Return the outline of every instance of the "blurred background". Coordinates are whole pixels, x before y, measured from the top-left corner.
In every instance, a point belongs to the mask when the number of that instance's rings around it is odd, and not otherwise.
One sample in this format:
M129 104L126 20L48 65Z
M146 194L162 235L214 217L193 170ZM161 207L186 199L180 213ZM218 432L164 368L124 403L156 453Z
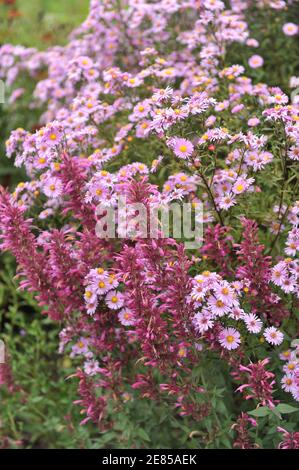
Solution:
M70 31L82 21L87 16L89 1L87 0L0 0L0 43L23 44L21 45L44 49L53 44L65 44Z
M84 20L87 15L89 6L89 0L0 0L0 46L7 43L29 47L34 47L40 50L44 50L53 45L63 45L67 43L70 32ZM29 114L27 106L30 95L27 100L21 100L20 105L8 109L0 105L0 183L6 186L10 186L25 178L20 170L13 167L12 162L5 158L4 144L11 131L19 127L24 127L28 130L38 124L38 119L40 112L33 111ZM30 92L30 84L27 83L27 87Z

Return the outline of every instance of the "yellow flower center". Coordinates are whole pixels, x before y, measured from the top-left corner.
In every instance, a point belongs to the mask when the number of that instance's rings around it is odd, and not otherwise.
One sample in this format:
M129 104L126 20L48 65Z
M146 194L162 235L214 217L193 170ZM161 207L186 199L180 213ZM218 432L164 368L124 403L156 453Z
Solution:
M234 337L232 335L228 335L227 337L226 335L226 339L228 343L232 343L234 341Z
M184 357L186 353L186 352L185 348L180 348L178 352L179 357Z

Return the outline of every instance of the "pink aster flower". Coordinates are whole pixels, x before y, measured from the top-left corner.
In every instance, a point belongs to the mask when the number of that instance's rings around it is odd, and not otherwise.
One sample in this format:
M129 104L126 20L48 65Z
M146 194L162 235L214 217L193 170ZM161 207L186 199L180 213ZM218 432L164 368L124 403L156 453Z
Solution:
M254 117L250 118L247 122L248 126L253 127L258 126L256 125L260 124L260 120L256 117Z
M151 165L151 169L150 171L151 173L155 173L157 170L164 157L161 154L158 158L153 160Z
M208 300L208 306L213 315L221 317L222 316L230 312L231 307L222 300L211 296Z
M296 161L299 161L299 147L293 146L291 147L290 148L290 149L288 153L289 158Z
M92 376L96 375L99 371L99 365L98 361L94 360L89 360L84 363L84 371L88 376Z
M176 156L183 159L187 159L193 152L194 148L193 144L188 140L183 138L172 138L170 142L170 146L171 146Z
M257 55L254 55L249 58L248 63L251 68L258 68L262 66L264 62L263 58L261 56Z
M277 92L274 96L270 97L269 101L272 103L280 105L283 105L288 103L288 96L281 92Z
M57 178L53 177L49 177L43 184L43 191L45 195L51 198L56 198L60 196L62 192L62 186L61 181Z
M171 98L171 97L173 94L173 89L169 87L164 88L166 89L159 89L153 94L152 99L153 102L159 104L164 101L166 101Z
M111 285L109 283L108 279L103 276L97 281L96 287L97 289L97 294L100 295L101 295L107 292L112 289Z
M229 327L222 330L219 336L219 341L222 347L227 348L225 349L232 350L238 348L238 347L241 342L240 335L238 331L234 328Z
M294 377L290 374L287 374L282 378L281 382L283 390L284 390L287 392L291 392L293 387L295 383Z
M232 189L234 194L240 194L244 192L248 189L248 181L247 181L243 178L237 178L237 179Z
M232 197L228 195L225 195L219 198L219 207L222 209L226 210L235 205L236 204L236 200Z
M248 38L246 42L246 44L248 47L252 47L257 48L259 46L259 42L256 39L252 38Z
M234 293L228 283L224 282L217 286L217 288L215 290L216 297L222 301L227 305L231 306L233 304L234 300Z
M92 67L93 65L93 63L89 56L81 56L77 58L77 62L79 66L83 69L88 69Z
M214 323L209 312L207 311L197 312L192 321L195 329L196 330L201 333L203 333L209 329L214 325Z
M278 263L272 270L272 275L271 279L274 284L278 286L282 286L283 282L287 279L287 271L285 265L281 263Z
M129 309L128 308L124 308L118 313L118 317L121 324L125 326L132 326L134 325L136 320L135 320L133 312Z
M212 115L210 116L206 119L205 124L206 127L210 127L213 126L216 121L216 116Z
M73 357L77 355L86 355L89 351L88 343L89 345L89 343L87 338L83 337L79 338L79 339L76 344L72 346L72 351L70 355L70 357Z
M294 292L296 287L295 282L296 281L292 278L287 278L282 280L281 287L284 292L289 293Z
M283 31L285 35L289 36L293 36L297 34L299 29L297 25L291 22L287 23L285 23L282 28Z
M265 329L264 334L263 334L267 342L274 345L280 345L282 342L284 337L283 333L274 327L269 327Z
M108 293L106 297L106 302L108 307L115 310L119 309L123 306L124 302L122 294L114 290Z
M239 112L244 109L244 105L243 104L239 104L235 106L231 109L231 111L234 115L235 114Z
M290 350L284 350L286 351L282 351L279 355L279 358L282 360L286 361L290 360L290 359L292 356L292 351Z
M215 11L219 10L223 10L225 6L223 2L218 0L205 0L204 3L204 7L209 10Z
M283 371L287 373L288 374L294 375L299 369L299 361L295 358L294 358L290 360L283 366Z
M263 325L261 320L254 314L251 313L249 314L244 315L243 319L249 332L254 333L259 333L261 330Z
M229 106L229 101L227 100L222 101L224 102L217 103L215 107L215 111L219 112L224 110L228 108Z

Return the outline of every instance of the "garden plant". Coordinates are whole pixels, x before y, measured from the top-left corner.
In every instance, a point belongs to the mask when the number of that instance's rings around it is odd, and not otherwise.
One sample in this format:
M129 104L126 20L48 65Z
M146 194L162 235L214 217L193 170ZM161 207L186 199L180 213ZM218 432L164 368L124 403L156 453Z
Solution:
M299 449L299 227L299 25L299 5L297 0L160 0L91 0L88 17L59 45L2 44L0 48L0 78L5 85L2 167L15 168L0 190L1 281L0 286L1 341L5 352L0 368L0 448L178 448ZM153 235L151 221L160 208L174 208L166 237L160 217ZM194 225L179 237L175 231L186 207Z

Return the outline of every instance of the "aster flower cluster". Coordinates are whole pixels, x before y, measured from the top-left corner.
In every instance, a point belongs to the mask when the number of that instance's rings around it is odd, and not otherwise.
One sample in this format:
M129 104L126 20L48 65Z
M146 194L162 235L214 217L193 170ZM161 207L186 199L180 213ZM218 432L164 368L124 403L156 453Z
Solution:
M287 392L291 393L295 400L298 400L299 394L299 371L298 344L296 344L294 348L283 351L280 355L280 359L284 361L283 370L284 375L281 380L282 388Z
M11 86L26 72L36 84L31 105L43 109L39 128L32 132L22 129L13 130L6 143L7 156L27 172L27 181L20 183L11 195L2 188L0 195L0 222L2 249L12 251L17 261L21 288L29 289L50 318L62 323L59 353L69 354L78 366L79 396L85 423L92 420L102 431L110 427L107 411L136 396L166 402L178 416L200 423L212 412L211 385L195 374L207 358L230 366L233 386L254 407L258 405L271 407L289 395L299 401L298 349L285 351L298 330L295 311L298 306L298 182L299 106L280 88L257 82L253 70L263 66L263 57L253 53L247 65L225 62L231 47L259 48L258 41L251 37L249 25L251 2L231 1L229 8L221 0L148 2L91 0L89 17L72 35L66 47L55 47L43 52L5 44L0 49L0 75ZM117 214L119 197L125 196L128 204L141 204L147 214L162 204L189 203L193 209L202 204L204 231L201 247L189 250L173 236L151 238L147 225L142 236L133 210L127 214L126 236L119 238L114 234L99 238L97 229L112 208ZM254 448L247 428L257 424L240 409L234 427L236 433L235 448ZM280 392L275 395L281 373L267 357L286 358ZM257 8L281 10L286 2L258 2ZM294 25L284 24L282 35L296 35ZM284 436L285 442L297 442L297 437ZM269 197L269 182L274 174L275 180ZM46 78L40 79L40 72L46 69Z

